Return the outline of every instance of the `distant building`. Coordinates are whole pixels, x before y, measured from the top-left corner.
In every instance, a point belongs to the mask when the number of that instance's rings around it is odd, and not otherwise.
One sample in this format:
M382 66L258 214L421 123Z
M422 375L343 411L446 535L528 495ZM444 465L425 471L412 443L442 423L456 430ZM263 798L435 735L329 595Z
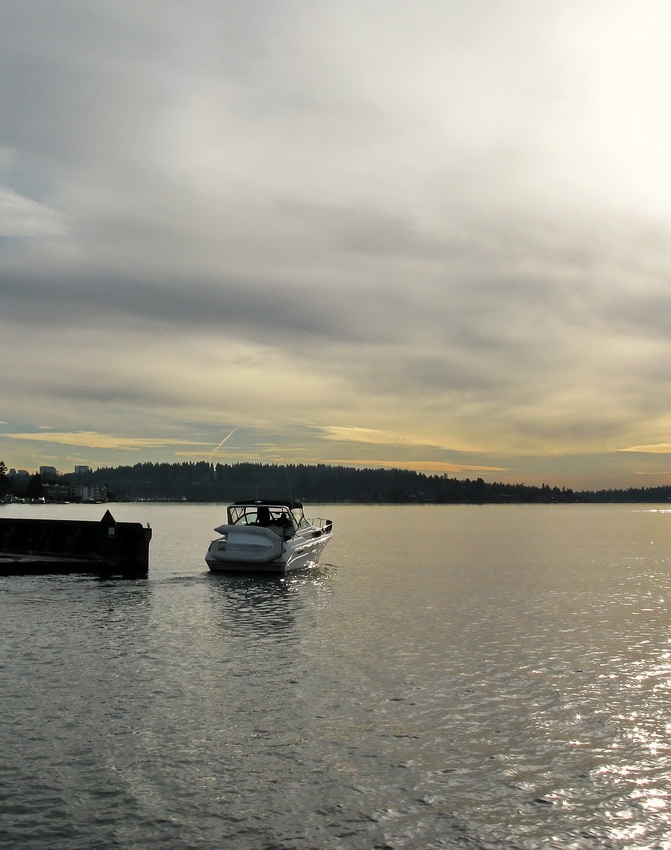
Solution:
M88 474L92 472L91 467L84 465L78 465L74 467L74 474L79 475Z
M55 479L59 477L59 472L55 467L51 466L41 466L39 469L39 474L43 481L51 479Z
M74 501L90 503L100 503L107 502L109 498L109 492L106 485L96 485L92 486L80 485L76 485L70 488L71 499Z
M72 485L65 483L49 483L44 486L44 493L47 501L52 502L66 502L103 503L109 501L109 492L106 485L95 486L77 485Z
M45 500L49 502L68 502L71 500L70 493L71 488L68 484L48 483L43 486L43 492Z

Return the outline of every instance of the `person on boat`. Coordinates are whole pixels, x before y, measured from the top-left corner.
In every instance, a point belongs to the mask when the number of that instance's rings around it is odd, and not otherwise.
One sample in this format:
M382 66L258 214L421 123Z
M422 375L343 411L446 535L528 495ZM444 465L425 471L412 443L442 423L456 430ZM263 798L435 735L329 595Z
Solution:
M271 519L269 509L264 506L260 506L257 511L257 525L265 527L269 525Z

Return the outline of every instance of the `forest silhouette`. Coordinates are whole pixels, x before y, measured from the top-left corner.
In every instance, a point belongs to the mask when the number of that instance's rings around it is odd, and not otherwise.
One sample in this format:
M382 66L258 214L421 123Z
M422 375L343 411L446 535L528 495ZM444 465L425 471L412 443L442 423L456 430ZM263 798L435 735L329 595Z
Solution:
M97 488L106 493L110 501L139 500L196 502L225 502L249 498L291 499L313 503L428 503L451 504L632 502L660 503L671 500L671 486L585 491L557 487L485 482L481 477L460 479L443 474L430 475L405 469L356 468L343 466L292 464L279 465L254 463L218 464L201 461L176 463L139 463L132 466L105 467L78 474L60 474L43 481L38 474L20 480L7 474L7 467L0 461L0 495L61 501L84 487Z

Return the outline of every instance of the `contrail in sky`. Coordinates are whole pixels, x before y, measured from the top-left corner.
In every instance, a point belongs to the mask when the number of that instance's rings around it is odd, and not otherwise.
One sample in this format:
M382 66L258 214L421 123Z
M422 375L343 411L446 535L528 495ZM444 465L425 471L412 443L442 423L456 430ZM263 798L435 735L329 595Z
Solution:
M242 423L241 423L235 427L215 448L207 459L208 464L212 458L218 451L237 430L241 427Z

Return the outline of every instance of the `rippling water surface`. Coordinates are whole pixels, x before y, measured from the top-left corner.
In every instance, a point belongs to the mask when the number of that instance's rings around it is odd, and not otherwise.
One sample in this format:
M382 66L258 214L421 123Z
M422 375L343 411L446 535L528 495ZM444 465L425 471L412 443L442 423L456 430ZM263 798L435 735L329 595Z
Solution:
M391 507L321 506L313 512L334 519L336 532L319 570L278 579L209 575L203 557L223 506L113 505L116 519L149 522L154 530L149 580L101 581L88 577L0 577L0 847L7 848L162 848L224 848L232 850L350 850L374 848L671 848L671 650L668 607L671 599L671 512L645 506L437 506ZM3 514L99 519L105 508L66 506L55 508L3 507Z

